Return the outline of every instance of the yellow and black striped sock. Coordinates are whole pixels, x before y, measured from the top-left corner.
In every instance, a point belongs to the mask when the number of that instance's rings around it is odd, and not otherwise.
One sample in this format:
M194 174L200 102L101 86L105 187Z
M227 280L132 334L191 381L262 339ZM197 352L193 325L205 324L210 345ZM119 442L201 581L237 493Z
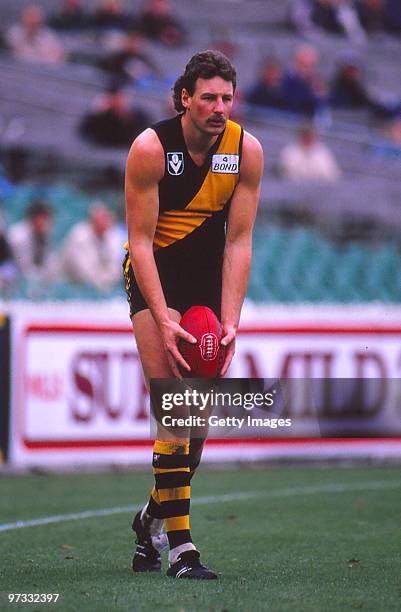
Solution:
M195 438L191 438L189 448L189 456L190 478L192 479L196 470L200 463L205 439ZM158 519L163 518L159 494L155 486L153 486L149 500L145 511L154 518Z
M169 542L170 551L179 547L180 552L186 548L195 548L192 543L190 532L189 516L190 504L190 478L189 455L189 443L156 440L154 445L153 462L153 469L156 484L155 491L158 495L162 515L164 519L165 527ZM152 500L156 501L152 491ZM152 505L153 510L156 507Z
M152 517L156 519L161 519L163 518L161 506L158 492L154 486L151 493L148 503L146 507L146 512Z

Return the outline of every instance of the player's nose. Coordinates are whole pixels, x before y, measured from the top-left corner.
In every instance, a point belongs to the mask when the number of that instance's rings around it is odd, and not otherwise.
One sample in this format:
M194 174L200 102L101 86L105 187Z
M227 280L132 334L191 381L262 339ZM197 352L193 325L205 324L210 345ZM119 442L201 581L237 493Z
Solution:
M217 114L223 114L224 112L224 104L222 99L217 99L213 110Z

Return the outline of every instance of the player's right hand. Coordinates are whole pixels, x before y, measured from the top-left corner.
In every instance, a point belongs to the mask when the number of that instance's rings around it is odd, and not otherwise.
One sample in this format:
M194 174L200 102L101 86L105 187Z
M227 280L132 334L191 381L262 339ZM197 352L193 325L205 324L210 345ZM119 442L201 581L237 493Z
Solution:
M180 368L189 373L192 370L181 354L178 348L178 340L182 339L190 343L195 343L198 341L194 337L185 330L176 322L170 319L168 323L164 323L161 332L165 349L170 367L175 377L181 379L183 378Z

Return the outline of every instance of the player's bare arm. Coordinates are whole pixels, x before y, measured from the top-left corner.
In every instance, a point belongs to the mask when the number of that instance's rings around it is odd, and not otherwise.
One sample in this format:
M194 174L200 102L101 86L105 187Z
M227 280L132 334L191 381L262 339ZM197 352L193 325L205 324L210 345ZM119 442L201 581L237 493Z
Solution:
M127 162L125 191L126 199L126 219L127 223L130 260L138 283L160 332L172 372L177 377L182 378L179 366L189 371L190 369L177 348L177 342L179 337L191 342L197 342L194 338L179 326L177 322L171 319L161 285L159 276L155 262L153 248L153 240L159 212L158 189L158 184L164 172L164 157L163 150L154 130L148 129L139 136L134 142L129 153Z
M240 175L240 179L234 193L228 218L226 242L224 254L223 271L222 302L222 317L223 333L222 344L228 347L225 362L221 371L221 376L225 375L235 352L235 338L239 323L242 305L245 297L250 270L252 253L252 233L255 220L260 192L260 185L263 172L263 150L257 139L245 131L244 136Z

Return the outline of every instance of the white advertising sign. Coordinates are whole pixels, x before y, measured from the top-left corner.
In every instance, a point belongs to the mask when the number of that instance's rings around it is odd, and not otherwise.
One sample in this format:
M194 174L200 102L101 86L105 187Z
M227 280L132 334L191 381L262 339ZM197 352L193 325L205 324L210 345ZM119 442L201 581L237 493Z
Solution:
M45 322L23 318L16 327L14 335L14 364L11 459L12 463L27 465L93 462L128 462L149 461L152 447L149 426L149 401L131 328L127 324L92 323L69 320ZM401 378L401 325L383 325L312 322L265 324L245 322L238 336L237 353L230 372L230 377L255 378ZM297 427L292 433L293 441L279 445L277 440L239 440L235 442L214 440L209 443L209 457L222 459L239 458L244 444L249 458L290 455L302 447L318 455L324 443L320 441L320 450L316 447L317 442L301 440L310 432L310 423L316 416L307 413L304 406L298 405L297 412L286 416L296 417ZM380 409L370 415L371 435L378 431L385 435L393 431L394 453L400 453L401 419L399 390L388 382L380 390ZM338 452L328 440L326 448ZM376 447L382 446L387 441L376 441Z

